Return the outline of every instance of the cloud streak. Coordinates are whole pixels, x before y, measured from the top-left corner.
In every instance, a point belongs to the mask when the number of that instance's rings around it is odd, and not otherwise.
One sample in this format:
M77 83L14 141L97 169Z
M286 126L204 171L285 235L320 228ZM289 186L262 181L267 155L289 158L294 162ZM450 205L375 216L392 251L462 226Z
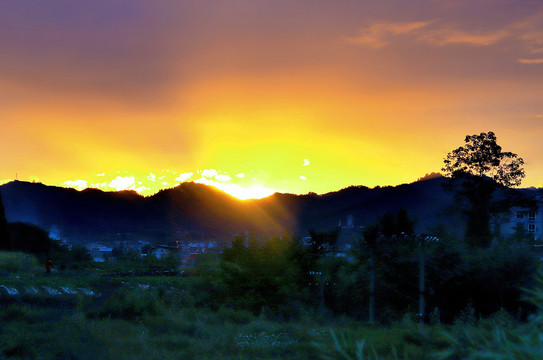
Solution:
M425 42L433 45L442 46L458 44L459 45L488 46L492 45L510 36L508 32L503 30L493 31L469 31L450 28L443 28L419 34L418 41Z
M387 22L374 23L360 31L359 36L348 38L348 42L355 44L367 45L376 48L380 48L389 45L399 36L406 36L417 42L438 46L452 45L457 44L463 45L486 46L492 45L512 35L508 31L502 30L489 31L487 30L464 30L460 29L455 26L448 26L434 20L430 21L404 22L393 23Z
M522 64L543 64L543 58L540 58L536 59L518 59L517 61Z
M428 27L433 21L419 21L417 22L404 22L392 23L388 22L374 23L363 29L359 32L358 36L346 39L349 43L358 44L368 45L376 48L380 48L390 44L391 37L413 33L417 33L421 29Z

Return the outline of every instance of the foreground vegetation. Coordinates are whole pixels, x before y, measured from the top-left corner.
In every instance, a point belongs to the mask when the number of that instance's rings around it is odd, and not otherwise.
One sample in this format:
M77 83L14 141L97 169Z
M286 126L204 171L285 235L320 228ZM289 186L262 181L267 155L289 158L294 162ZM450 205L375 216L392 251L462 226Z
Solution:
M114 278L103 275L111 269L91 266L47 274L34 256L22 253L4 252L0 254L0 270L5 288L22 290L16 295L8 295L4 289L0 289L0 322L0 357L11 359L295 359L426 359L541 358L543 322L539 316L532 316L528 322L523 322L503 310L482 320L472 306L464 309L451 324L443 325L435 315L427 325L419 325L411 312L388 324L371 325L348 317L323 313L317 308L301 305L297 314L285 319L272 309L265 309L257 314L231 305L207 306L202 305L202 283L207 281L203 275L163 277L128 277ZM543 290L528 293L539 310L543 312ZM51 294L41 290L46 289L89 289L88 293L72 293L68 290ZM32 287L41 291L32 294L23 290Z

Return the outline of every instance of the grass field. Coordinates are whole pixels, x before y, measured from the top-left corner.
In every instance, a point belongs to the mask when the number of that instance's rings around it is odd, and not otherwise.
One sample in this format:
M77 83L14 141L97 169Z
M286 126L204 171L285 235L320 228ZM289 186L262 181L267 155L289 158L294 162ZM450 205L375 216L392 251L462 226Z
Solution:
M467 331L473 331L483 338L491 338L495 329L506 327L512 331L520 325L506 314L474 324L467 324L472 319L447 327L437 324L430 326L418 326L409 313L397 322L383 326L365 324L341 317L321 317L307 310L298 318L288 321L278 321L264 315L256 316L246 311L222 307L212 311L204 306L194 306L190 277L130 277L114 278L103 276L99 269L84 269L46 273L33 257L19 253L0 253L0 282L5 288L0 288L0 359L265 359L435 359L448 350L452 349ZM17 289L17 294L9 294L6 289ZM442 357L453 358L454 351ZM38 291L26 291L31 288Z

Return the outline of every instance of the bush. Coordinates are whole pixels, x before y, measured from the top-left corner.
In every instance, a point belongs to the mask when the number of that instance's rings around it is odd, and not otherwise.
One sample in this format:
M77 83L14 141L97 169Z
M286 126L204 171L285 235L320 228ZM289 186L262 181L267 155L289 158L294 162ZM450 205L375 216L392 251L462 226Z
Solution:
M57 247L54 252L50 256L53 261L53 266L61 270L70 269L78 269L86 267L91 263L92 257L88 250L84 247L81 246L77 246L70 250L61 247Z
M35 270L40 268L39 262L35 256L30 254L19 252L9 252L0 252L0 271L11 272L26 272Z
M537 307L538 312L529 319L528 323L520 325L502 309L488 320L479 322L470 326L463 325L454 327L452 331L447 334L449 344L448 348L436 355L441 359L535 359L541 359L543 355L543 271L540 270L536 279L539 286L532 290L527 290L527 299Z
M255 319L254 315L250 312L245 310L235 310L227 307L222 306L218 310L216 314L218 318L221 322L228 322L236 324L245 324L249 323Z
M28 306L29 305L12 304L3 309L0 313L0 320L3 322L16 321L20 321L25 322L30 324L35 323L42 319L44 313L34 307Z
M221 258L216 289L224 291L221 298L225 300L227 305L240 309L248 310L255 314L259 314L265 308L270 312L284 318L288 318L296 315L296 309L292 305L304 300L305 293L303 289L306 285L301 263L303 251L299 246L297 240L292 238L277 238L268 239L262 246L255 243L248 247L244 246L243 239L239 238L234 242L231 248L224 249Z
M54 248L54 241L50 238L48 233L43 229L35 225L21 222L17 222L8 224L10 235L10 241L11 249L37 254L45 255L51 252Z
M93 306L86 310L86 315L90 318L116 318L128 320L132 320L143 317L145 315L159 315L164 311L162 302L153 290L148 290L135 289L131 290L122 290L112 295L102 304L95 307Z
M461 244L453 241L442 241L425 247L426 284L426 308L429 312L438 307L441 322L451 324L471 302L474 317L488 317L502 308L512 314L520 313L523 318L534 310L533 306L522 299L522 288L530 287L539 262L527 249L500 245L487 249L469 249ZM403 243L397 238L395 243L391 241L382 251L376 253L376 301L378 305L376 310L379 321L389 322L400 317L405 310L416 305L418 297L418 246L413 247ZM367 319L369 277L368 252L361 249L358 254L359 264L351 264L339 268L338 275L333 291L325 291L329 308L340 314L344 313L357 318ZM357 298L357 302L353 303L351 299Z

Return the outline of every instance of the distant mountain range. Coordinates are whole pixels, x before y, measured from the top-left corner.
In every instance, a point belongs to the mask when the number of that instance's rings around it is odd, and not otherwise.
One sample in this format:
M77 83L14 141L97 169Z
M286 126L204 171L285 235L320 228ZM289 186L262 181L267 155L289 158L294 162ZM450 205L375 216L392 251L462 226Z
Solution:
M242 234L247 231L264 236L281 234L286 231L304 236L310 228L317 230L331 230L340 224L345 225L349 216L356 228L374 221L388 211L394 212L405 208L416 221L417 231L425 232L439 224L458 230L463 226L454 209L454 199L451 193L444 190L442 185L447 179L443 177L432 175L413 183L394 186L369 188L362 186L352 186L335 192L319 195L313 193L298 195L277 193L264 199L241 201L212 187L195 183L183 183L173 188L160 191L151 197L144 197L132 191L108 192L94 189L78 190L19 181L14 181L0 186L8 223L19 221L35 224L51 232L53 236L61 237L76 243L86 243L91 241L142 240L157 244L180 240L219 239L231 240L236 234ZM533 195L541 191L533 189L522 190Z

